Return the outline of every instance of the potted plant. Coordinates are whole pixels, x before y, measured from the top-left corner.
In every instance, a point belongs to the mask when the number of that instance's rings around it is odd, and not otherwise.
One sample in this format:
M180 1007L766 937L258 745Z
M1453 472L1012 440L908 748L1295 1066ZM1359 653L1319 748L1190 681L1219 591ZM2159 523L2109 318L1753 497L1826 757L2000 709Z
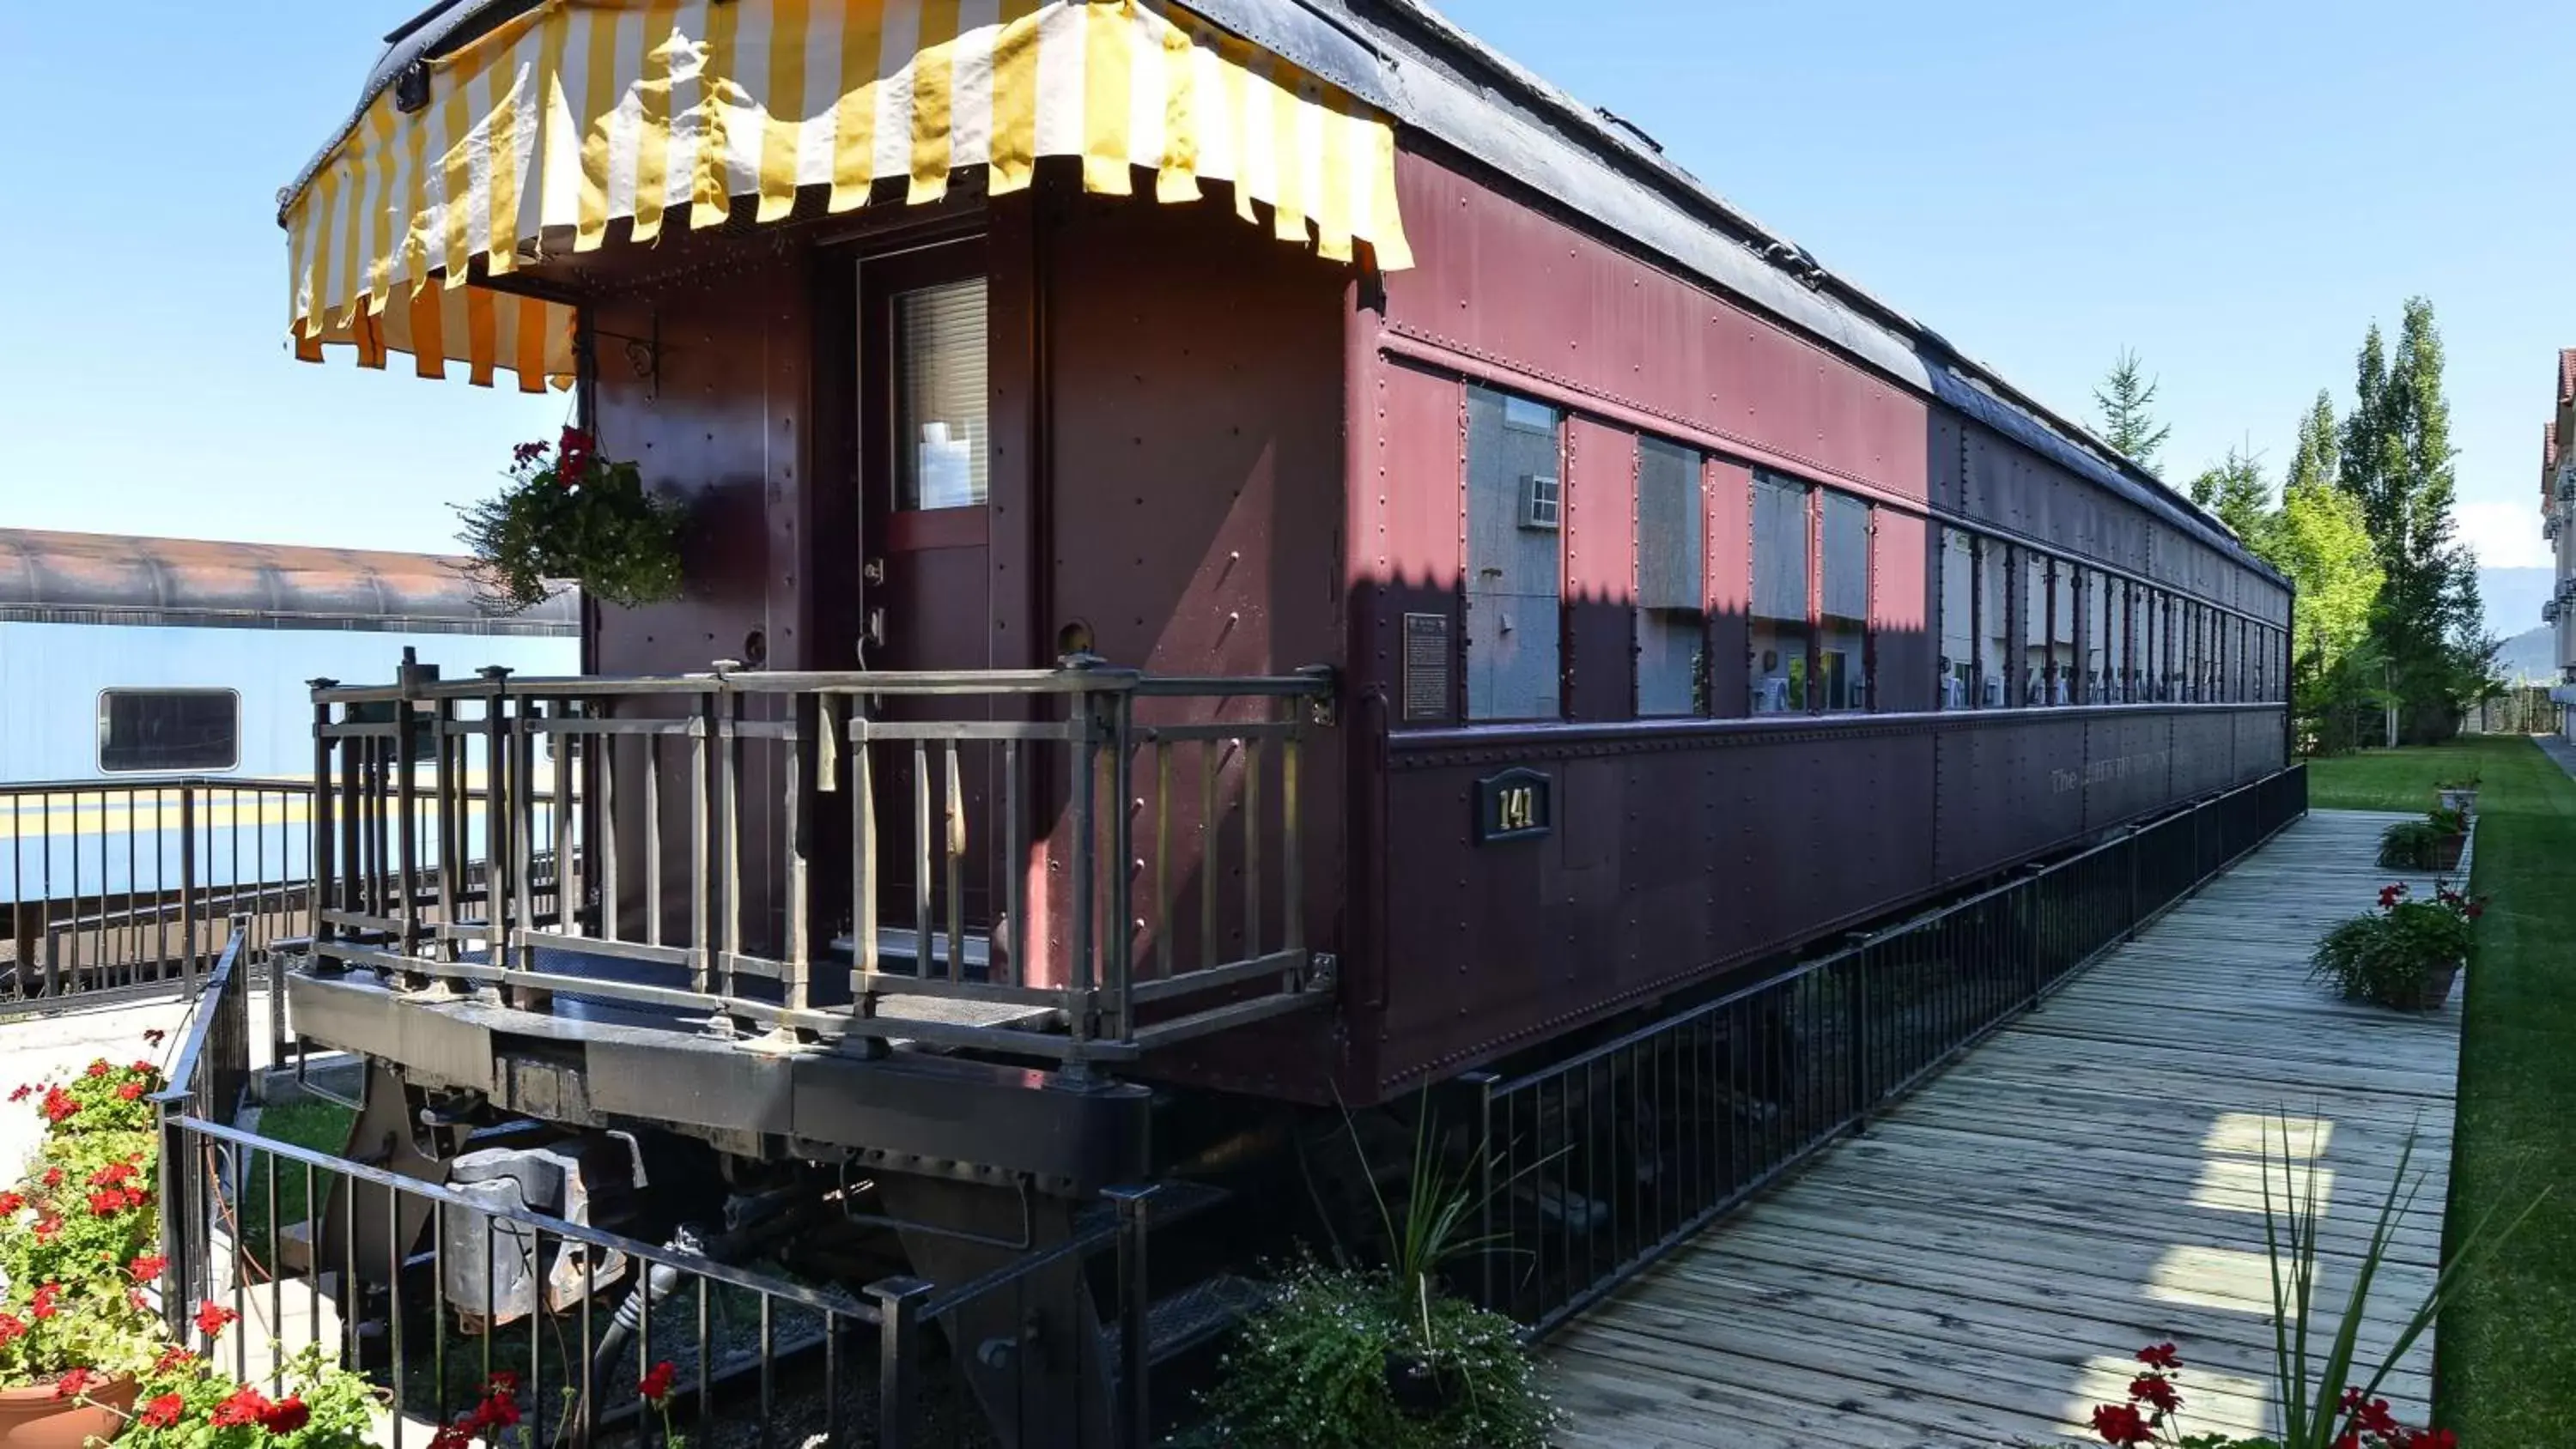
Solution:
M2437 882L2434 901L2414 900L2407 885L2397 882L2381 889L2377 911L2344 921L2327 934L2312 955L2312 978L2331 982L2347 998L2409 1010L2436 1011L2445 1004L2462 969L2473 938L2473 923L2483 912L2483 905Z
M1401 1214L1376 1196L1390 1262L1387 1268L1327 1267L1306 1259L1286 1276L1269 1304L1247 1322L1208 1398L1207 1443L1266 1449L1539 1449L1557 1421L1515 1322L1441 1291L1434 1280L1444 1262L1483 1244L1465 1231L1473 1219L1476 1159L1456 1173L1444 1168L1428 1118L1418 1124L1411 1178ZM1362 1171L1375 1196L1376 1177Z
M2457 869L2466 844L2465 818L2455 813L2436 809L2423 820L2399 821L2383 830L2376 863L2390 869L2436 872Z
M2473 772L2464 776L2450 777L2437 781L2436 788L2441 808L2464 816L2474 813L2480 786L2480 776Z
M560 580L574 580L594 598L626 607L675 599L682 593L678 506L644 488L637 464L601 458L587 433L567 427L556 444L529 442L515 447L508 485L495 497L461 510L462 539L476 559L472 570L489 606L504 612L521 612L549 597Z
M147 1293L161 1275L153 1200L156 1158L149 1093L161 1086L160 1072L146 1061L120 1068L100 1059L65 1082L22 1085L10 1095L46 1119L46 1135L18 1189L0 1194L0 1268L7 1285L0 1293L0 1446L74 1449L91 1438L113 1438L137 1381L158 1350L159 1321Z

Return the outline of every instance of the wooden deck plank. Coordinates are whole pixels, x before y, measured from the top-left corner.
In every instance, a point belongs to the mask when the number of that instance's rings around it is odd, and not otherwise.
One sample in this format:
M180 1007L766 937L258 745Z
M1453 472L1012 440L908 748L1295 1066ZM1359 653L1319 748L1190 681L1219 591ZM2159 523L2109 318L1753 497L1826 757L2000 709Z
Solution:
M2078 1437L2093 1403L2118 1395L2129 1352L2151 1340L2181 1343L2190 1427L2252 1431L2269 1427L2269 1287L2263 1244L2261 1156L2274 1113L2325 1128L2313 1162L2325 1211L2322 1300L2339 1302L2410 1134L2423 1190L2401 1219L2362 1347L2383 1352L2436 1267L2446 1192L2458 1052L2458 1009L2417 1017L2346 1004L2306 978L2313 942L2396 877L2372 864L2378 831L2401 815L2318 811L2204 888L1792 1180L1719 1222L1553 1336L1546 1349L1569 1445L1672 1445L1679 1449L1927 1449ZM2421 1422L2429 1393L2430 1334L2387 1385L2401 1413Z

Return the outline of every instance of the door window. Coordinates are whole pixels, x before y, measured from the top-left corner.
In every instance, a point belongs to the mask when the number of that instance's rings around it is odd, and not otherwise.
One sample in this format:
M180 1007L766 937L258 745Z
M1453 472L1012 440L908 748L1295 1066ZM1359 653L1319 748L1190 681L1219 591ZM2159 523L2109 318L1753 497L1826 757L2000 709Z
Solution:
M984 279L974 278L903 292L892 298L894 370L895 508L902 511L975 507L986 503L988 484L989 400L987 358L987 288Z

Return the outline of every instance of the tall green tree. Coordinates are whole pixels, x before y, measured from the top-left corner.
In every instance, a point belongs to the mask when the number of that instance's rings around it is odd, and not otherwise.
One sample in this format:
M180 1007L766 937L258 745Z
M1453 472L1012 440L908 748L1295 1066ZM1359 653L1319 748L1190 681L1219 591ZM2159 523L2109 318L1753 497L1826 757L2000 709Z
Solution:
M2101 420L2101 438L2143 468L2154 469L2156 456L2170 433L2170 427L2157 423L2151 409L2158 389L2157 381L2146 376L2136 352L2124 349L2094 396Z
M2256 549L2295 583L2293 634L2294 648L2292 701L2304 733L2327 750L2350 748L2365 709L2374 713L2383 671L2371 629L2384 577L2359 501L2310 469L2304 481L2295 477L2285 488L2281 505L2256 536Z
M2403 741L2435 741L2456 731L2459 708L2484 690L2495 647L2483 630L2473 556L2456 540L2454 458L2443 379L2444 355L2431 304L2420 296L2407 301L2393 352L2373 324L2357 359L2355 409L2343 423L2337 484L2359 504L2384 576L2373 619L2386 688L2395 698L2395 731Z
M2290 490L2316 484L2335 485L2339 475L2341 442L2330 393L2321 388L2311 409L2299 422L2293 459L2283 484L2285 499Z
M2259 456L2231 447L2224 461L2201 472L2188 487L2193 502L2213 512L2250 547L2260 548L2260 539L2271 517L2269 484L2264 479Z

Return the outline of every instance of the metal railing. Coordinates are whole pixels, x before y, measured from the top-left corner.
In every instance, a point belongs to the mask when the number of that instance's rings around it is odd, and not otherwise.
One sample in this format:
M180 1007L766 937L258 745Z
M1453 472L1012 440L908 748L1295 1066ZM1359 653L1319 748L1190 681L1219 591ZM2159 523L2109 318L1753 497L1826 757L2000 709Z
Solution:
M256 956L278 937L300 931L309 908L307 827L312 791L306 782L160 777L139 779L0 784L0 1000L46 1004L194 990L214 953L223 947L225 921L240 916L248 949Z
M2303 765L2122 833L2092 848L1526 1074L1469 1077L1479 1131L1483 1243L1470 1291L1542 1335L1943 1067L1976 1042L2035 1005L2054 987L2307 811Z
M495 669L472 681L442 681L410 666L392 687L315 687L315 856L325 887L316 903L312 952L323 968L367 967L423 987L601 997L787 1043L852 1036L977 1046L1055 1059L1074 1069L1312 1003L1330 974L1306 943L1301 763L1307 733L1330 707L1331 675L1183 680L1075 661L1056 671L941 673L714 673L673 677L517 679ZM959 1010L902 1012L905 998L943 998Z
M661 1443L658 1421L636 1387L658 1364L672 1364L671 1416L699 1443L873 1443L885 1449L953 1442L961 1417L977 1413L965 1366L972 1358L1010 1400L1020 1374L1088 1373L1096 1387L1084 1412L1031 1440L1086 1449L1142 1449L1152 1440L1147 1238L1167 1220L1158 1186L1110 1190L1068 1239L957 1285L898 1275L872 1280L857 1292L713 1257L684 1232L663 1245L501 1203L363 1161L269 1138L233 1124L252 1075L245 929L236 921L155 1102L158 1116L164 1312L172 1336L210 1353L238 1379L283 1393L285 1364L310 1346L376 1384L390 1444L421 1443L482 1399L496 1369L517 1375L513 1396L541 1444ZM960 1340L959 1316L988 1301L1018 1312L1083 1316L1091 1287L1083 1265L1103 1255L1115 1258L1099 1330L1082 1365L1044 1364L1033 1354L994 1356ZM504 1264L552 1265L542 1306L506 1322ZM856 1209L819 1189L768 1221L778 1239ZM204 1303L227 1307L244 1325L209 1343L194 1321Z

